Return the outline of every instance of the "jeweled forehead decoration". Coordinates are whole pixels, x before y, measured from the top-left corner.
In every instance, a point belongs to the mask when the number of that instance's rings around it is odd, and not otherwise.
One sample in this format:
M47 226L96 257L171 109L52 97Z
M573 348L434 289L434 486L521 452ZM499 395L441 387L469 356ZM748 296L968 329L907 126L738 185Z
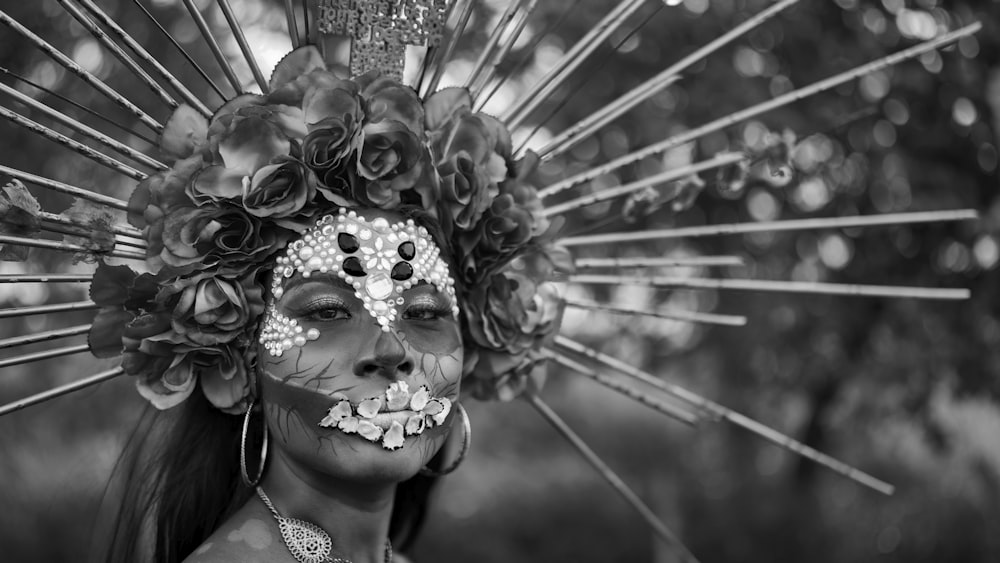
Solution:
M355 212L341 208L338 214L324 216L298 240L289 245L284 256L278 257L272 280L272 294L276 300L283 296L283 283L297 272L306 279L314 272L332 272L354 288L356 296L384 331L388 331L392 322L398 318L398 307L404 303L402 293L421 282L432 284L451 299L453 316L457 319L459 312L455 291L455 283L439 249L425 228L416 225L413 220L391 224L384 218L377 218L370 222ZM270 307L261 338L263 344L275 341L284 324Z

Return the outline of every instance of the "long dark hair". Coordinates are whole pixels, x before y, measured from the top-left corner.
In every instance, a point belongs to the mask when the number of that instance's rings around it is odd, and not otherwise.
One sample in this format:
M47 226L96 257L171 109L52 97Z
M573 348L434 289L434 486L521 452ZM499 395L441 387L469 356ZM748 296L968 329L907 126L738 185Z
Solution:
M106 558L108 562L134 563L138 561L150 561L158 563L179 563L207 539L216 529L251 497L253 490L244 485L240 476L239 457L242 417L227 414L215 409L197 389L183 404L169 411L160 412L150 408L143 414L120 460L113 477L122 495L121 508L117 516ZM398 485L390 527L390 538L398 550L405 550L416 540L424 520L428 498L435 479L419 475ZM259 452L261 435L248 437L247 451ZM440 452L429 465L439 467L443 458ZM250 472L254 473L255 459L250 459Z

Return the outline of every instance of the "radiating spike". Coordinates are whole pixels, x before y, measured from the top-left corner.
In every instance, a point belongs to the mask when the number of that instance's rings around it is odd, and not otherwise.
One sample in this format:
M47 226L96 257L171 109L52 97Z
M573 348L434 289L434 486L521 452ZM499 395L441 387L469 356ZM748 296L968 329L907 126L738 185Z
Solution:
M36 100L5 84L0 81L0 91L21 103L35 110L43 113L50 118L107 147L144 165L157 170L164 170L168 167L161 162L114 139Z
M0 416L67 394L118 377L124 373L123 368L117 367L68 384L63 385L32 396L9 403L0 407Z
M7 274L5 275L0 275L0 283L63 283L84 282L88 283L92 281L94 275L58 274Z
M69 71L113 101L118 105L129 112L145 125L158 133L162 131L163 126L126 98L84 69L71 59L2 11L0 9L0 22L6 25L23 36Z
M747 320L746 316L729 315L672 309L661 309L655 310L641 309L613 306L596 302L572 299L563 299L567 307L595 311L600 311L617 314L645 316L687 322L728 326L746 326Z
M39 218L44 221L55 224L84 229L90 229L93 228L89 225L74 222L73 220L63 215L41 211L39 214ZM114 234L137 239L144 241L142 231L130 225L122 224L113 224L108 226Z
M745 266L745 260L739 256L725 255L723 256L699 256L677 257L624 257L602 258L579 258L574 260L574 265L578 268L629 268L678 267L721 266Z
M266 94L269 92L269 87L268 82L261 71L238 20L235 15L228 0L217 0L220 7L246 60L249 67L262 92Z
M641 499L555 412L532 391L528 390L525 394L526 400L541 414L543 418L559 432L639 514L670 549L674 550L681 561L697 563L696 559L649 507L645 505Z
M210 117L212 113L204 103L169 71L153 56L92 0L75 0L80 4L95 18L113 34L139 58L148 65L190 105L205 117Z
M183 0L183 2L214 56L235 91L239 94L243 93L243 88L221 47L212 33L211 28L205 20L198 7L193 0Z
M893 486L777 431L761 423L677 385L669 383L628 363L577 342L565 336L557 335L555 343L564 349L580 354L614 370L648 384L705 411L718 419L723 419L752 432L779 446L820 464L854 481L886 495L891 495L894 490Z
M527 53L522 56L517 65L505 72L493 84L488 93L480 96L474 107L475 111L482 111L483 108L509 79L514 76L520 76L527 65L533 58L536 51L541 42L551 34L554 29L558 29L570 14L574 13L582 0L572 0L572 2L566 2L559 17L548 25L542 33L535 34L530 43L522 52Z
M146 174L119 161L105 154L55 131L4 107L0 106L0 116L35 133L64 146L114 171L139 181L147 178Z
M311 29L309 0L302 0L303 22L303 39L305 44L309 44L311 40Z
M470 88L479 79L479 75L486 69L486 66L498 44L504 32L508 27L515 16L524 3L531 0L511 0L508 4L506 9L499 21L493 29L480 55L464 85L466 88Z
M38 227L43 231L76 237L91 239L92 231L86 230L79 227L68 227L61 225L56 225L44 222ZM120 240L117 236L114 240L116 249L119 245L144 250L148 247L144 241Z
M86 324L27 335L0 340L0 350L25 345L38 343L87 333L92 325Z
M523 10L519 10L512 31L508 34L506 39L491 58L492 62L491 69L482 71L476 82L469 89L474 101L474 106L478 108L478 100L482 95L482 91L486 85L496 73L497 69L507 57L523 31L527 24L530 16L537 4L538 0L528 0L527 6Z
M565 367L654 410L689 425L693 425L700 421L698 414L681 407L657 399L631 386L624 384L616 379L600 373L553 350L545 350L546 356Z
M56 224L43 221L39 226L40 230L75 237L91 239L94 233L93 228L75 225L69 226L62 224ZM120 245L146 251L147 245L143 240L128 240L115 236L114 241L116 249Z
M222 91L219 87L204 70L194 59L160 23L150 11L141 4L139 0L133 0L133 3L144 13L147 18L168 40L209 85L224 101L229 99ZM239 93L239 88L236 92Z
M472 13L474 4L473 0L456 0L464 2L462 11L461 11L454 31L449 34L445 34L447 38L442 50L440 44L435 50L435 60L433 64L434 72L428 84L424 90L424 97L434 93L437 89L445 70L446 64L451 58L460 38L464 32Z
M68 252L75 252L87 254L95 253L94 251L83 246L57 241L5 235L0 235L0 244L7 244L53 250ZM107 256L127 259L140 260L145 260L146 256L145 253L114 249L108 252L97 253L103 256Z
M76 354L89 351L89 345L85 343L77 345L51 349L39 352L17 356L0 360L0 368L4 368L63 356Z
M962 288L936 288L878 285L845 284L822 282L808 282L727 278L720 279L658 276L639 276L579 274L568 276L568 281L581 284L618 285L622 284L647 286L661 288L712 289L808 294L922 299L941 300L964 300L970 298L970 290Z
M108 196L96 193L74 186L28 173L0 164L0 173L6 174L23 182L32 184L62 193L90 201L97 204L124 211L128 210L127 202Z
M46 305L12 308L4 309L0 309L0 319L11 318L43 314L60 313L71 311L79 311L100 308L97 304L90 300L86 301Z
M127 127L122 124L60 94L18 74L13 72L6 68L0 66L0 72L51 96L52 96L100 120L105 123L114 127L121 131L138 138L153 146L158 146L157 142Z
M301 46L301 42L297 22L293 0L284 0L287 28L292 44L294 50Z
M734 153L730 152L717 155L710 159L665 171L661 173L643 178L634 182L620 186L605 189L558 204L545 208L543 213L546 217L561 214L587 206L621 197L646 188L679 180L698 173L735 164L745 158L744 153Z
M141 67L98 26L96 22L89 17L75 4L68 0L57 0L70 15L87 30L128 69L171 109L175 109L179 106L178 102L166 91Z
M543 102L548 99L573 71L626 20L645 3L645 0L627 0L620 3L600 21L579 41L569 51L565 53L547 73L523 95L518 97L518 101L501 116L500 120L508 125L509 130L514 130Z
M706 57L737 38L745 34L800 0L780 0L671 66L646 82L630 91L554 138L537 153L545 160L554 158L574 146L583 139L660 91L679 78L679 73Z
M545 189L547 195L552 195L653 155L660 154L670 149L769 111L827 90L849 81L932 51L971 35L979 31L983 25L977 22L970 25L907 49L882 58L750 107L733 113L701 126L687 131L654 144L617 158L607 163L575 175Z
M661 240L710 236L817 229L869 227L937 222L961 221L978 219L978 211L970 209L960 209L926 212L913 212L858 216L800 219L711 225L653 230L638 232L624 232L589 235L563 238L559 243L564 246L574 246L604 244L614 244L650 240Z

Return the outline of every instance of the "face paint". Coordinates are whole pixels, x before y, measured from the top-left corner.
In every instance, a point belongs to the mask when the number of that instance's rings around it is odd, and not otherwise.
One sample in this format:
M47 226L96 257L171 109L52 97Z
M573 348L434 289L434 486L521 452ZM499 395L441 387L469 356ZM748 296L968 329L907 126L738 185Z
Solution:
M371 211L370 220L342 209L340 213L324 217L297 241L290 244L276 264L261 333L263 397L270 407L269 420L276 426L278 442L296 452L299 459L323 460L331 468L342 463L347 467L370 458L355 446L359 439L393 452L399 466L423 465L444 439L447 421L461 378L463 355L454 284L440 252L426 230L395 215ZM392 286L388 293L383 283L387 278Z
M284 292L283 283L297 272L306 279L314 272L335 274L355 290L355 295L384 331L390 331L390 324L398 318L398 307L404 303L402 293L420 282L427 282L452 299L452 317L457 318L459 313L453 280L437 246L425 228L416 226L413 220L392 224L381 216L370 222L355 212L341 208L338 215L326 215L300 239L291 244L283 257L278 257L272 280L272 296L279 300ZM293 320L281 316L271 305L268 309L259 341L272 356L280 356L282 352L316 339L318 335L303 334Z

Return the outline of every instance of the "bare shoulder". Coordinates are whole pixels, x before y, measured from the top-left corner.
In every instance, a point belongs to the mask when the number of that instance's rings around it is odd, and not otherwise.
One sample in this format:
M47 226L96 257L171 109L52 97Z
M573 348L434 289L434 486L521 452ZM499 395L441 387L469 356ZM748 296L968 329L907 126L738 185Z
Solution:
M242 508L224 523L186 559L184 563L216 563L237 561L241 563L278 563L293 560L285 547L269 513L252 501Z

